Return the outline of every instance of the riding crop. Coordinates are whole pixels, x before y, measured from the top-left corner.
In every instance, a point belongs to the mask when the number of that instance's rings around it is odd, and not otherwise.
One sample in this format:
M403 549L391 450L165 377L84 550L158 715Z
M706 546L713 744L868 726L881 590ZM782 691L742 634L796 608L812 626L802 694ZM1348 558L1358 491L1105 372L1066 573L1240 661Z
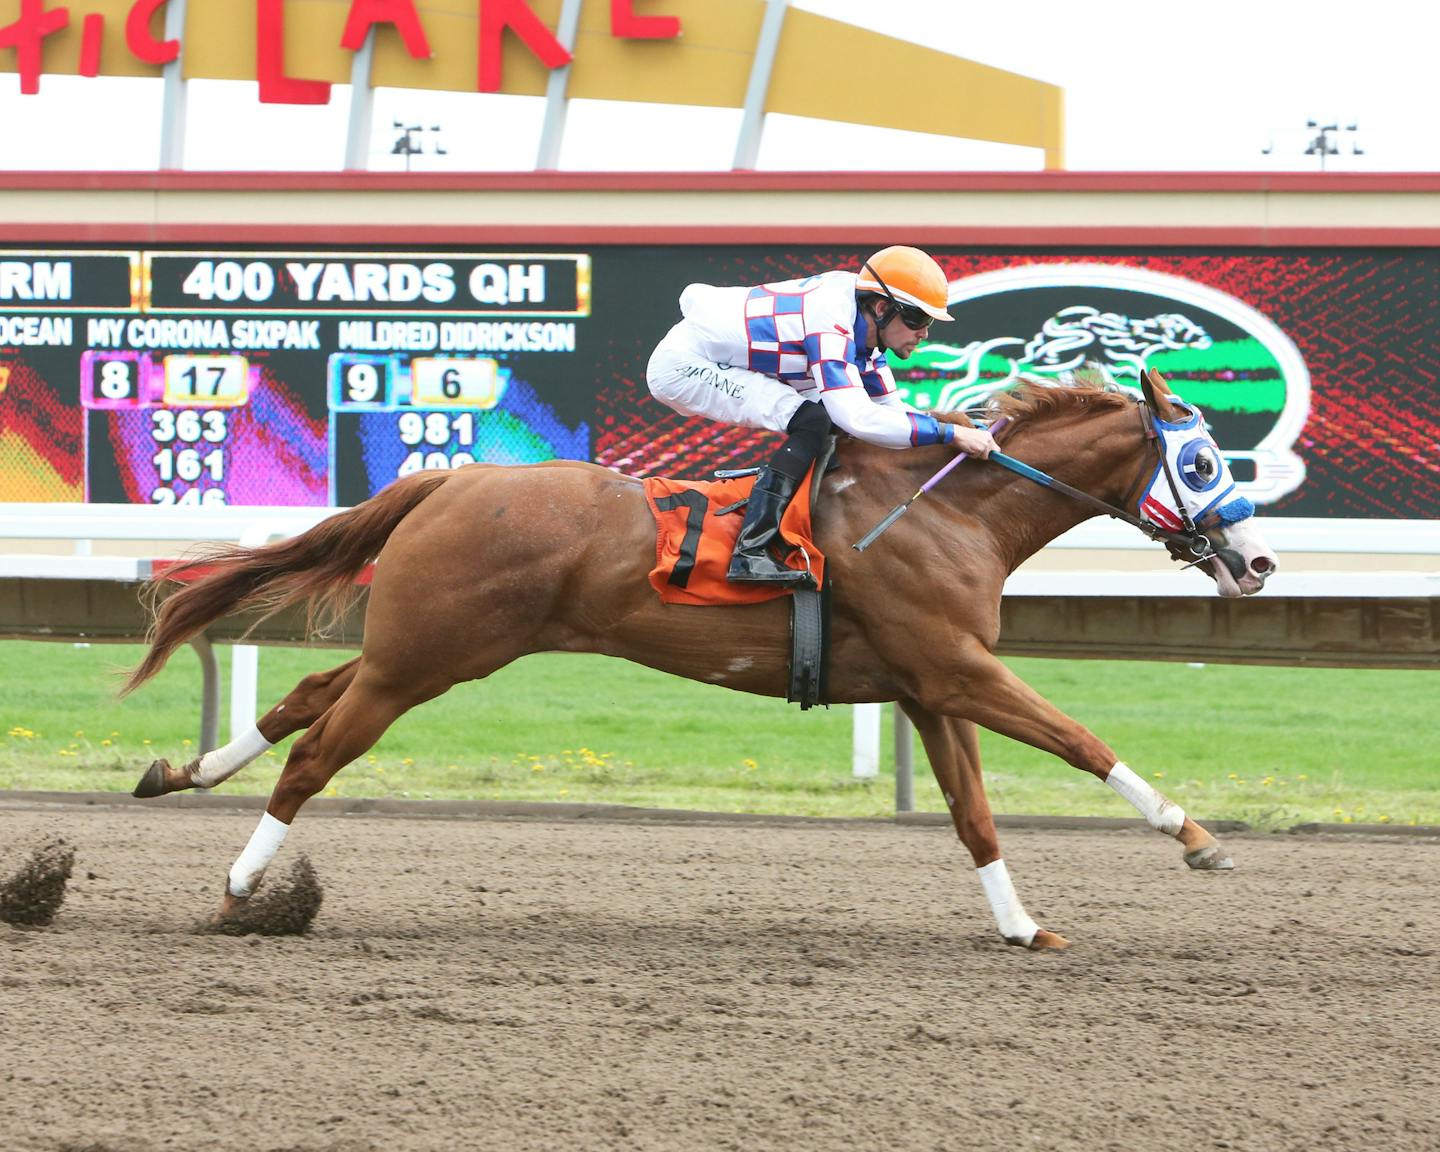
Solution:
M915 494L894 509L859 541L852 547L859 552L863 552L905 513L913 502L929 491L952 470L968 457L968 453L959 453L919 488ZM988 427L992 436L1000 431L1009 420L1009 416L1001 416Z

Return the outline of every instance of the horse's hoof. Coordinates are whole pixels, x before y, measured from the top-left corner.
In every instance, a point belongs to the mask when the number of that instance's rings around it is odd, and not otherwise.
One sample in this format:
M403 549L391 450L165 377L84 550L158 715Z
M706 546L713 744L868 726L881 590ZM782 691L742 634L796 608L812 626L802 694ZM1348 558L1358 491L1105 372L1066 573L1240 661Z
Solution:
M1033 951L1063 950L1069 947L1069 941L1059 934L1043 929L1037 929L1036 934L1028 942L1024 939L1019 937L1004 937L1007 944Z
M1230 870L1234 868L1233 860L1218 843L1212 843L1184 855L1185 862L1192 870Z
M167 776L171 768L168 760L160 759L152 762L131 794L138 798L154 798L165 794L172 789L167 788Z

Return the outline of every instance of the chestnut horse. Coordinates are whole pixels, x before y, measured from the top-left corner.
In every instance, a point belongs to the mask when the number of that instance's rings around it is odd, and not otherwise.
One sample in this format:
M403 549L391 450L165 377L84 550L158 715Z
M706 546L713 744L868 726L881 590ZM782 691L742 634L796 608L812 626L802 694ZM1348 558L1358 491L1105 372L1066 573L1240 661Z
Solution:
M482 678L529 652L600 652L701 681L774 697L786 694L790 607L783 599L738 608L663 605L646 578L655 558L655 527L638 480L586 463L557 461L514 468L484 465L415 474L295 538L256 548L222 547L206 557L211 573L160 600L148 653L127 684L127 692L155 674L176 647L225 614L306 600L333 606L374 559L361 656L335 669L307 677L245 735L178 768L156 760L135 791L140 797L217 784L287 735L309 729L293 746L258 827L230 872L216 923L240 917L299 809L345 765L361 757L400 715L461 682ZM898 702L918 729L960 839L971 855L1003 937L1031 949L1064 948L1068 941L1028 917L1006 872L981 776L976 724L1051 753L1110 784L1157 829L1178 840L1192 869L1229 869L1231 861L1210 833L1126 766L1102 740L1032 691L995 656L1004 578L1045 544L1095 513L1095 508L988 463L966 461L863 554L850 546L954 455L942 446L896 452L846 440L822 484L815 529L832 589L829 702ZM1082 491L1160 525L1177 512L1199 523L1194 537L1222 597L1256 593L1276 566L1242 498L1215 510L1234 484L1198 413L1171 395L1153 372L1145 382L1145 400L1096 387L1024 385L991 401L994 416L1006 415L1005 452ZM1177 560L1193 559L1171 538L1167 545Z

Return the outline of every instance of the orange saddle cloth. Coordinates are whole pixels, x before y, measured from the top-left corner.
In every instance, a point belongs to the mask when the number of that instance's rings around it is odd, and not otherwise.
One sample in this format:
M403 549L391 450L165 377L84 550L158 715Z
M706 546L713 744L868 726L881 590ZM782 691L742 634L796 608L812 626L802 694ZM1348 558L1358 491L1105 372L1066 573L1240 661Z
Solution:
M645 497L657 524L656 563L648 578L665 603L715 606L759 603L791 594L787 585L727 581L726 572L744 517L744 508L720 516L716 513L749 496L755 480L754 475L724 480L693 482L652 476L643 480ZM813 541L810 502L812 467L781 519L781 535L792 550L786 560L786 565L802 572L808 566L818 587L823 586L825 559Z

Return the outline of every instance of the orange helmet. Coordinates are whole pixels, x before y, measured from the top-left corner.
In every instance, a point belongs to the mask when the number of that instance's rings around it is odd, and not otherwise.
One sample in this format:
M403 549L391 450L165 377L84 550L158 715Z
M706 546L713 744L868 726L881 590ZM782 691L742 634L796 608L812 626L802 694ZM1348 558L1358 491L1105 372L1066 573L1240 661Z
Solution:
M946 310L948 299L948 284L944 274L934 259L919 249L906 246L890 246L877 252L866 261L857 281L856 290L872 292L888 297L894 304L918 308L933 319L948 321L954 319Z

